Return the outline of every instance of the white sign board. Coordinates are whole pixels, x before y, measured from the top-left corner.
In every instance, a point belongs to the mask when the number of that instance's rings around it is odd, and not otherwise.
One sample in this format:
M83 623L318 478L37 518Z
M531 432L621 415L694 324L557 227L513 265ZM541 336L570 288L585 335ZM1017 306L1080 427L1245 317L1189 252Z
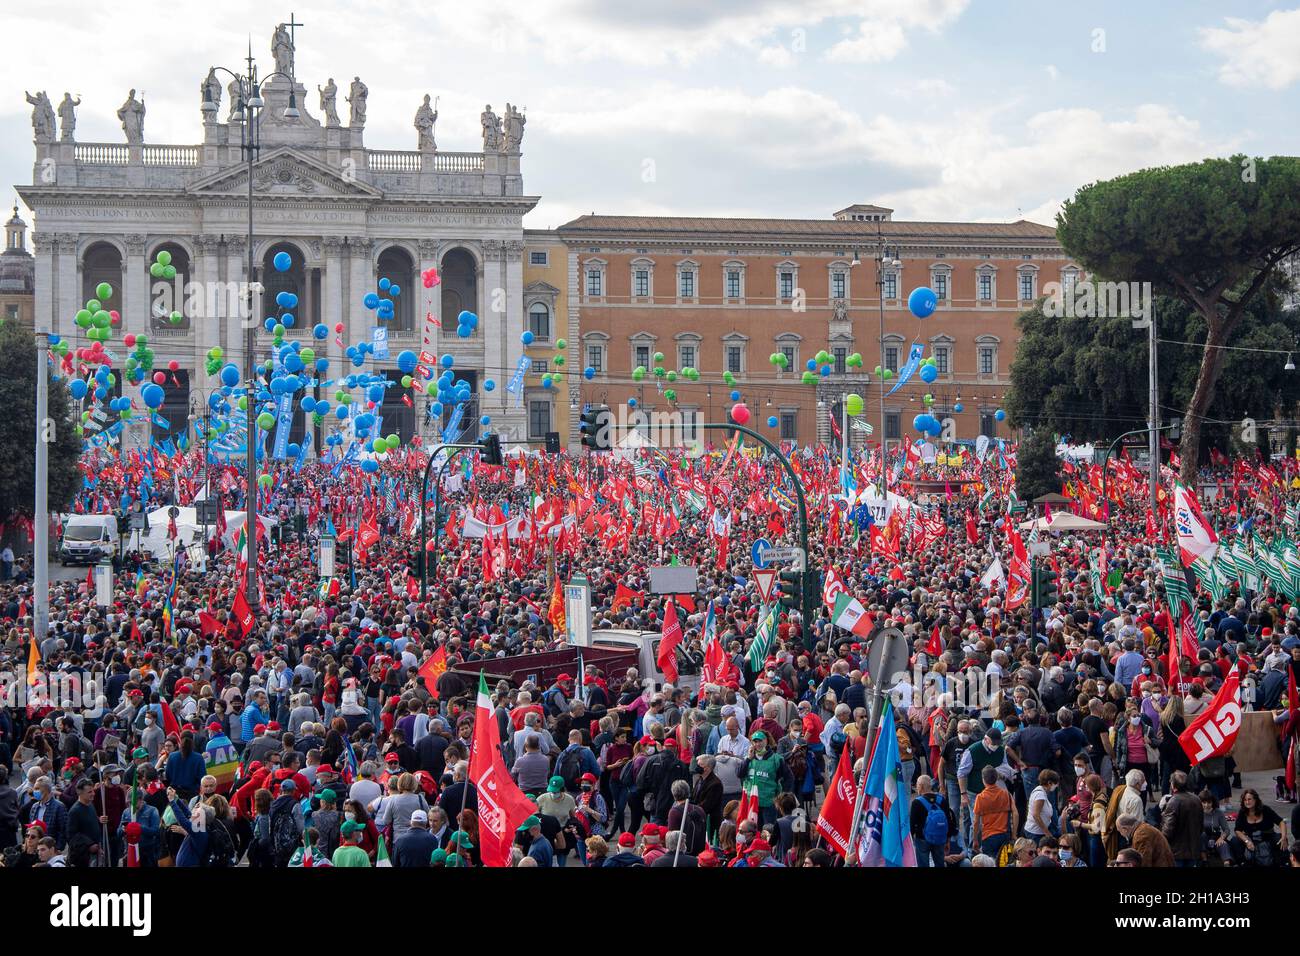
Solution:
M113 570L110 564L102 564L95 567L96 604L101 607L109 607L113 606L112 593L112 582Z
M790 562L793 571L804 571L806 564L806 553L802 548L794 547L772 548L763 551L764 562Z
M649 592L656 594L695 594L698 588L696 567L683 565L651 567L649 571Z
M566 637L568 644L584 647L591 646L591 609L590 586L588 580L580 575L576 575L564 587L564 593L566 628Z

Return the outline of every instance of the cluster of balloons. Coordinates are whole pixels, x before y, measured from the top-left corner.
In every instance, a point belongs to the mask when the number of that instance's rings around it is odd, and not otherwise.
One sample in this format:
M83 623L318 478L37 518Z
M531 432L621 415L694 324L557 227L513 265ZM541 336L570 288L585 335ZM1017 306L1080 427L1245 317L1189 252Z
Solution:
M142 381L147 373L153 370L154 353L147 343L147 337L143 334L133 334L129 333L123 337L124 344L133 350L127 359L125 365L128 379L134 382Z
M940 434L942 430L942 423L932 415L927 413L923 413L916 416L913 421L913 426L915 430L921 433L936 436Z
M469 338L477 327L479 320L478 316L473 312L464 310L459 313L457 320L457 335L461 338Z
M363 305L368 309L376 312L377 319L384 321L392 319L395 314L395 301L401 292L401 288L386 277L381 277L378 283L379 291L388 293L389 298L383 298L376 292L367 293L363 298Z
M918 371L918 374L922 381L928 384L937 380L938 376L938 371L936 361L934 357L929 357L922 361Z
M86 337L93 342L106 343L112 336L111 328L120 322L120 314L115 310L108 310L103 307L103 301L112 298L114 288L107 282L101 282L95 289L96 297L88 300L83 308L77 311L74 321L77 326L85 330Z
M422 283L425 289L431 289L440 283L440 278L435 267L431 267L421 273Z

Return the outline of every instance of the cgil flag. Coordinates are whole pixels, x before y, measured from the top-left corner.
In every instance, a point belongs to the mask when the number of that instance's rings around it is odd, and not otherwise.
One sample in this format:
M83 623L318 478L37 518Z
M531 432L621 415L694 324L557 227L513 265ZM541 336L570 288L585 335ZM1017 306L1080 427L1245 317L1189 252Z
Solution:
M846 859L850 851L849 841L854 808L856 804L857 782L852 770L852 747L846 743L842 750L836 771L821 808L816 825L817 832L826 838L833 850Z
M479 837L481 858L484 865L490 867L506 867L510 865L511 850L517 829L536 809L510 777L501 754L498 726L488 692L485 673L481 671L470 763L470 778L476 789L480 824Z
M1214 757L1221 757L1231 752L1242 724L1242 713L1238 698L1240 676L1238 669L1232 668L1219 691L1206 709L1196 717L1178 739L1180 744L1194 766Z

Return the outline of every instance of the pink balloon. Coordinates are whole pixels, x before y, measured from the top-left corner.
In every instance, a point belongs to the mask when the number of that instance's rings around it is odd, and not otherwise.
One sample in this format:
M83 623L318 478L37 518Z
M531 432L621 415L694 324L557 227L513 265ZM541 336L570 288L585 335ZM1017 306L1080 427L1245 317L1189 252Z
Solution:
M168 362L168 367L170 371L175 372L179 370L179 362L176 360L172 360Z
M341 323L337 323L334 328L335 332L341 334L344 330L344 325Z
M745 404L742 402L734 405L731 410L731 415L733 420L736 424L743 425L747 423L750 417L750 411Z
M136 340L136 336L132 333L127 333L123 339L124 345L128 347L134 347Z
M161 385L165 384L166 379L165 375L160 371L158 371L153 373L152 379L155 384Z

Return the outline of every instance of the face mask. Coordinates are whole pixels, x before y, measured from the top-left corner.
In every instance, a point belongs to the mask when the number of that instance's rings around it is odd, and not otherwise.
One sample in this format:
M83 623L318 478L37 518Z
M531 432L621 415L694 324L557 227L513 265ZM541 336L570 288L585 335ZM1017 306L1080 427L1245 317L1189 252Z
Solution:
M1141 723L1141 716L1136 715L1129 718L1131 725L1136 726Z
M1143 667L1141 672L1145 675L1149 675L1152 672L1150 667Z
M346 820L355 821L356 815L354 811L346 811L345 816Z
M110 777L110 782L115 785L120 784L122 779L120 775Z
M1062 862L1069 862L1073 856L1072 851L1067 849L1061 849L1059 852L1059 857Z
M1078 765L1075 765L1075 770L1076 776L1081 777L1085 775L1086 771L1086 767Z
M1142 691L1141 695L1143 699L1148 699L1151 697L1151 693L1148 691Z
M969 743L970 739L970 735L964 733L958 735L958 738L961 743L965 744Z

